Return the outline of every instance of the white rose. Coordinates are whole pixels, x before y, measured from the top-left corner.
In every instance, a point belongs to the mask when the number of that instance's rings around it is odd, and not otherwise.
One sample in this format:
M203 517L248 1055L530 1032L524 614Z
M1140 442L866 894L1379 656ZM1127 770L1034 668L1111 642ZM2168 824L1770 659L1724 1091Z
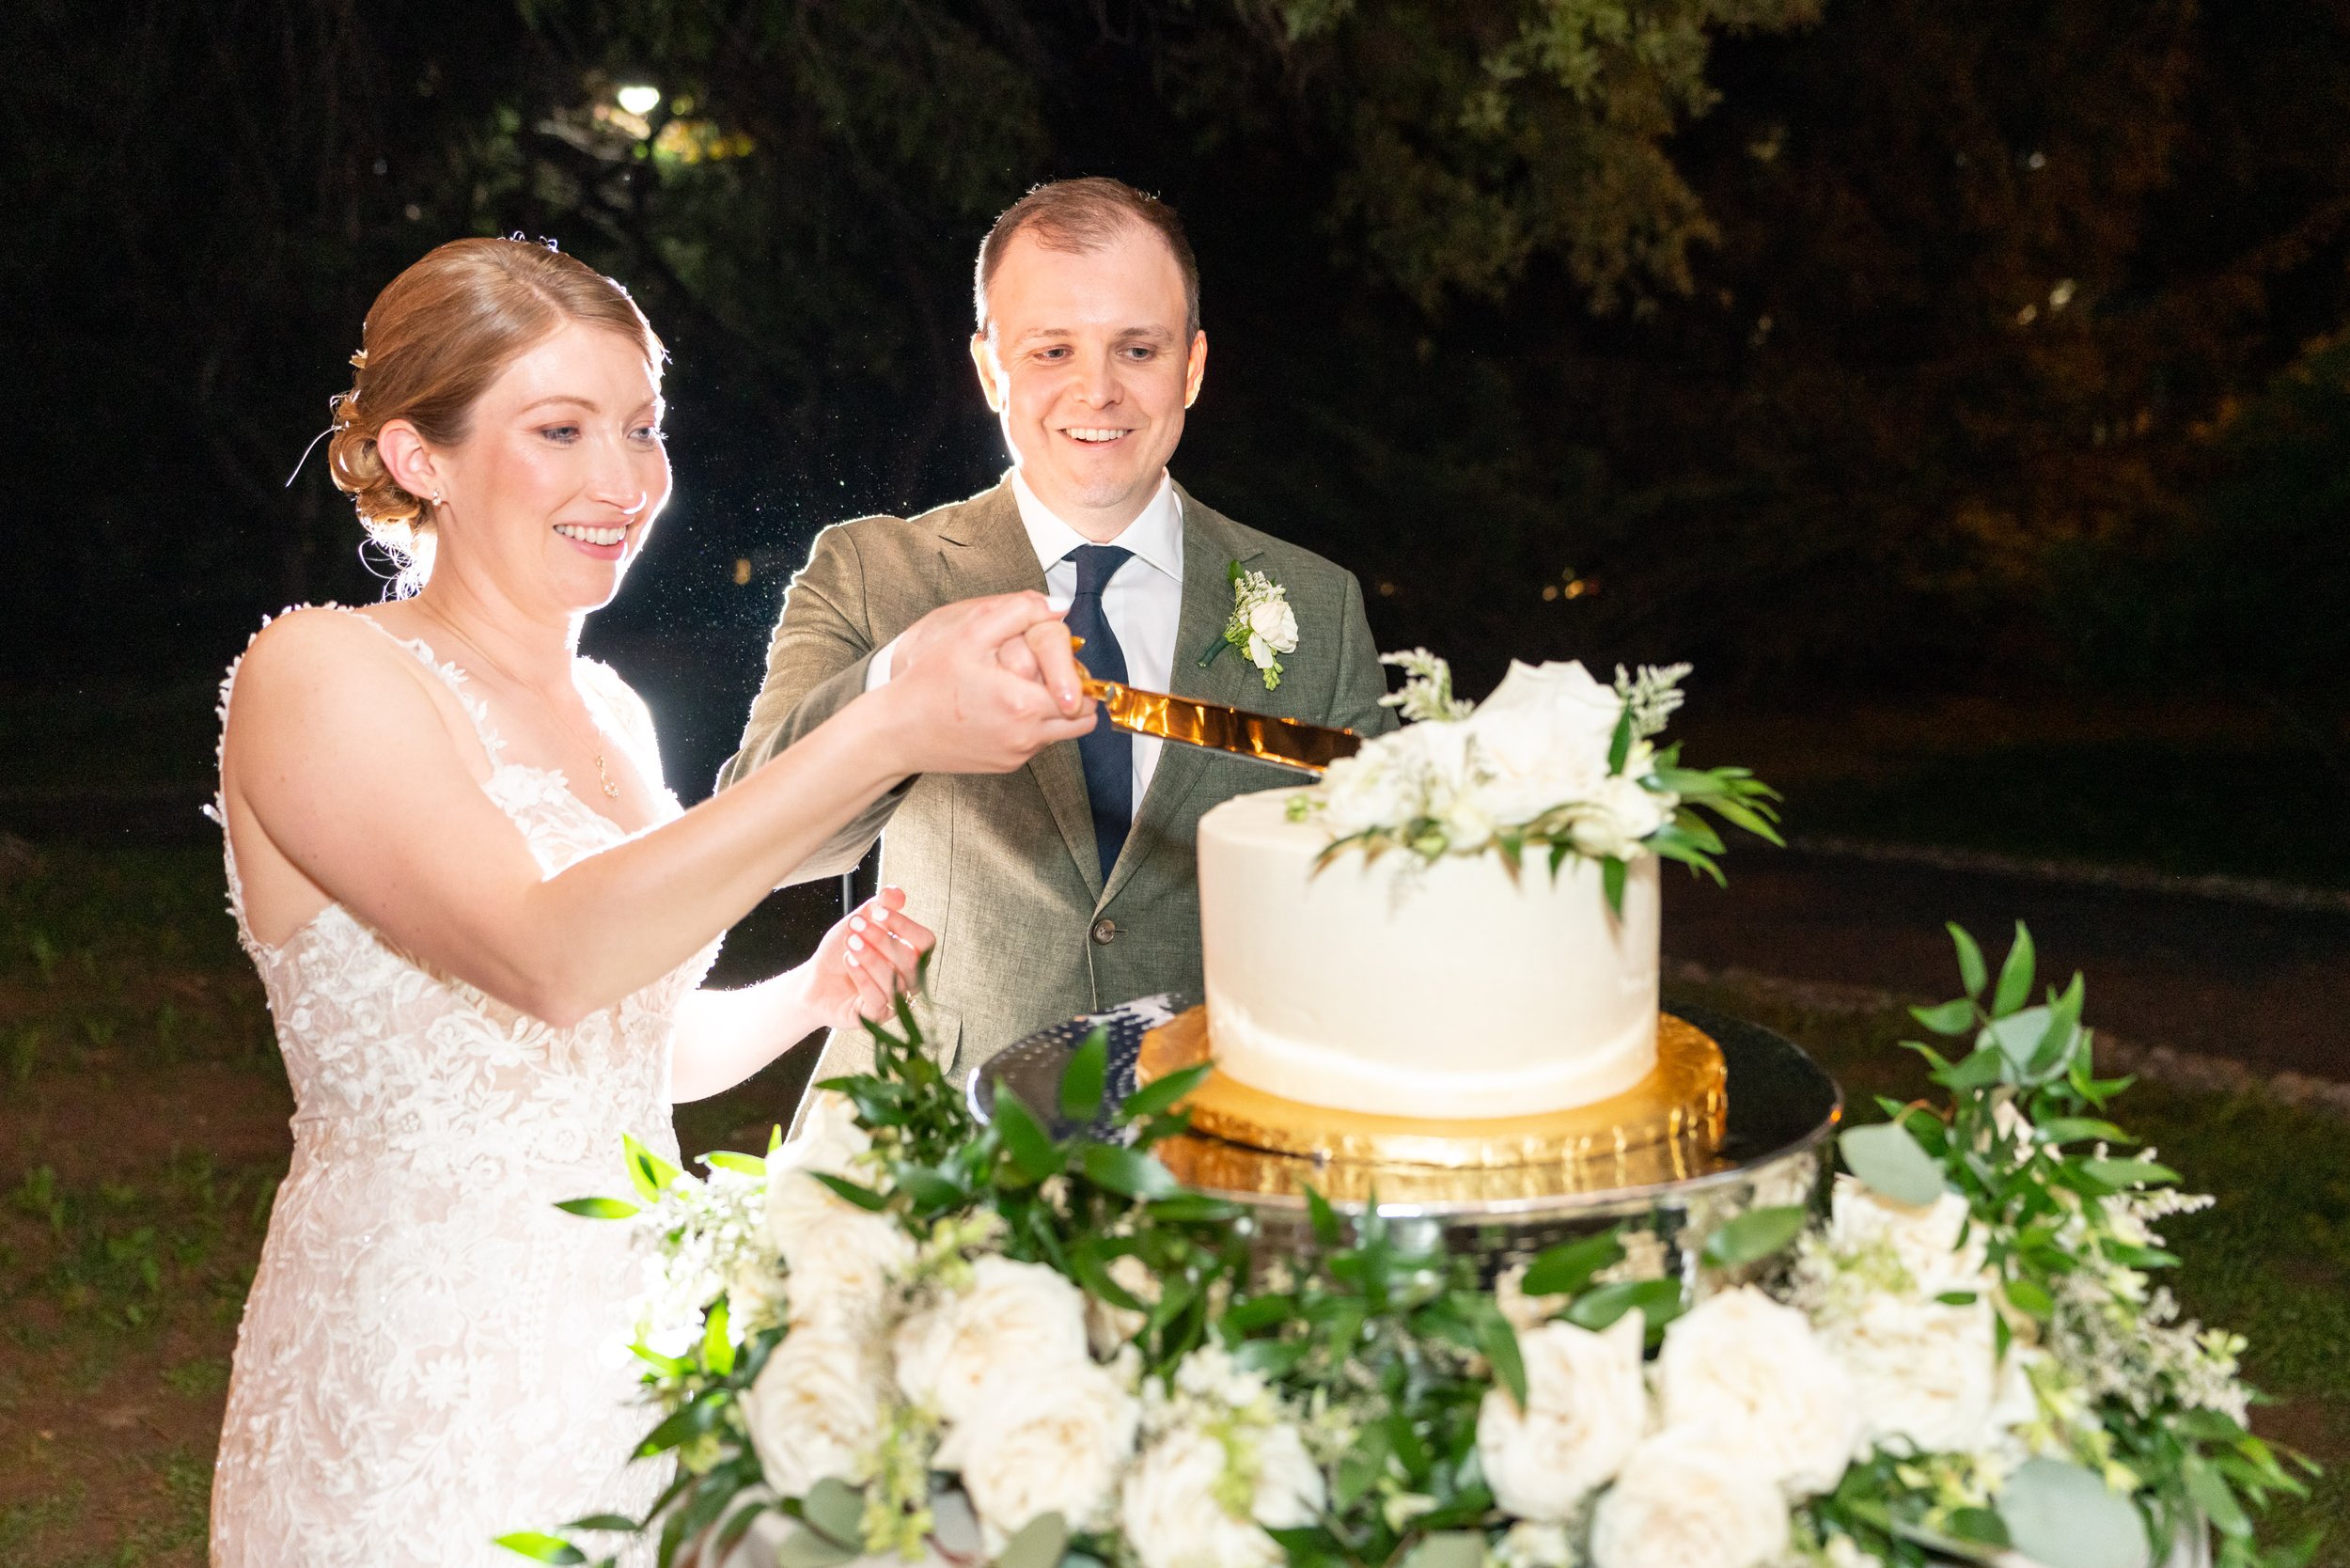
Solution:
M1888 1246L1921 1294L1930 1297L1953 1292L1988 1290L1985 1251L1980 1231L1968 1237L1963 1250L1960 1243L1972 1213L1966 1200L1957 1192L1944 1191L1931 1205L1908 1205L1881 1195L1848 1174L1838 1176L1833 1191L1827 1242L1839 1253L1854 1253L1882 1244Z
M1000 1369L1024 1378L1048 1382L1068 1370L1089 1368L1084 1296L1073 1284L1050 1268L991 1255L976 1259L969 1288L902 1322L892 1340L899 1387L908 1399L953 1421L964 1420L978 1409L982 1387Z
M1298 626L1293 612L1285 598L1275 597L1260 601L1248 613L1248 625L1253 635L1270 646L1273 651L1282 653L1293 652L1297 647Z
M1491 1553L1496 1568L1580 1568L1580 1559L1564 1525L1522 1520L1512 1525Z
M1499 688L1465 721L1485 776L1480 790L1494 816L1508 823L1525 823L1549 809L1592 799L1608 775L1607 760L1622 704L1615 693L1595 681L1579 664L1528 666L1515 662Z
M1653 793L1632 777L1613 775L1601 780L1572 822L1569 832L1577 850L1591 857L1635 858L1644 851L1643 840L1666 823L1678 801L1676 795Z
M854 1480L860 1457L873 1447L882 1432L889 1391L876 1348L869 1340L837 1327L820 1325L790 1330L741 1400L745 1425L769 1485L781 1496L800 1497L827 1476Z
M1594 1512L1590 1550L1595 1568L1753 1568L1787 1547L1790 1532L1787 1505L1767 1473L1743 1464L1706 1434L1688 1430L1668 1430L1646 1440L1632 1452L1617 1483L1602 1497Z
M1046 1512L1059 1513L1073 1530L1105 1526L1119 1481L1134 1452L1140 1403L1110 1371L1081 1359L1073 1365L1051 1367L1010 1366L995 1375L941 1445L933 1463L943 1470L959 1471L992 1553L1031 1520Z
M1148 1311L1119 1307L1088 1294L1086 1297L1086 1324L1089 1345L1094 1355L1106 1360L1136 1336L1148 1321ZM1113 1283L1147 1305L1156 1305L1161 1294L1160 1282L1142 1260L1131 1254L1120 1254L1111 1261L1106 1270Z
M816 1101L801 1135L769 1156L765 1235L768 1246L786 1262L788 1310L795 1321L877 1319L891 1278L912 1264L916 1245L893 1216L868 1211L839 1197L814 1178L817 1173L864 1179L854 1161L870 1148L870 1135L855 1123L850 1103L836 1093L824 1092Z
M1598 681L1577 661L1546 663L1535 667L1513 660L1501 683L1476 710L1478 716L1529 711L1546 715L1556 724L1560 738L1587 755L1594 753L1604 761L1622 712L1622 699L1612 687Z
M1367 745L1356 755L1335 761L1326 774L1321 792L1323 823L1335 836L1342 838L1375 828L1397 828L1424 813L1426 795L1425 776L1416 756L1385 744L1398 736L1388 736ZM1409 734L1418 725L1396 734Z
M1993 1418L2000 1391L2000 1370L1994 1332L1994 1309L1986 1298L1964 1308L1883 1294L1871 1295L1854 1311L1823 1323L1822 1337L1849 1374L1862 1416L1865 1441L1904 1440L1919 1452L1971 1452L1991 1447L1999 1434Z
M1528 1405L1522 1411L1506 1388L1496 1388L1485 1394L1478 1419L1477 1444L1482 1468L1499 1507L1521 1518L1555 1522L1566 1520L1590 1492L1613 1478L1648 1426L1648 1399L1642 1372L1643 1318L1632 1312L1600 1334L1564 1323L1546 1323L1518 1337L1528 1382Z
M1228 1450L1216 1437L1194 1425L1183 1425L1162 1435L1145 1450L1120 1489L1120 1523L1144 1568L1276 1568L1286 1556L1265 1529L1303 1527L1319 1515L1324 1497L1324 1481L1295 1427L1283 1423L1263 1431L1253 1445L1258 1466L1247 1516L1234 1516L1218 1498L1226 1479Z
M1800 1311L1778 1303L1750 1286L1711 1296L1669 1326L1655 1368L1665 1426L1696 1429L1800 1497L1833 1489L1856 1449L1860 1418L1850 1378Z

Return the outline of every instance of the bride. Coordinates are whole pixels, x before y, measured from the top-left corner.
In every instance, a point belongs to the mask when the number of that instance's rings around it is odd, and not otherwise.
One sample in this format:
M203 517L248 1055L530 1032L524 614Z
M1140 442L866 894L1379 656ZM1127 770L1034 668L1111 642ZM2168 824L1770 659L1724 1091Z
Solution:
M1033 592L949 605L905 634L888 684L860 698L740 786L685 812L665 787L647 708L614 672L574 652L583 616L611 600L671 488L660 427L662 346L623 290L574 259L518 240L464 240L439 247L388 285L369 310L353 389L337 400L329 463L371 532L408 557L411 596L368 609L302 608L265 626L224 684L220 792L232 913L264 982L296 1101L295 1147L243 1322L214 1485L211 1552L219 1568L511 1561L492 1538L595 1513L644 1512L664 1479L652 1466L615 1466L650 1418L630 1405L627 1306L639 1272L623 1228L580 1224L552 1205L608 1186L625 1132L673 1156L670 1105L726 1090L817 1028L883 1015L932 940L889 888L829 933L807 964L742 991L698 990L721 933L874 798L920 772L1005 772L1093 725L1061 624Z

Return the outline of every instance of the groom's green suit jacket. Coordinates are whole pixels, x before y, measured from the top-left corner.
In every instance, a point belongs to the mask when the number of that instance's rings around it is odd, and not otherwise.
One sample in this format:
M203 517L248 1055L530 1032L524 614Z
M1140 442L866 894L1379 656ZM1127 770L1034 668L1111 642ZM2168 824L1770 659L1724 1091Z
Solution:
M1200 997L1200 932L1194 840L1200 814L1232 795L1303 782L1299 774L1171 743L1164 747L1120 857L1104 882L1076 743L1058 743L1010 776L925 775L882 798L798 870L795 882L837 874L855 865L879 835L884 881L905 888L910 913L940 936L917 1015L943 1065L968 1070L1039 1027L1165 990ZM928 611L965 598L1045 587L1008 478L981 494L912 518L869 516L825 529L787 593L761 685L739 749L720 774L721 789L739 780L862 694L871 656ZM1183 591L1171 683L1178 694L1372 734L1393 727L1355 577L1318 556L1235 523L1177 488L1183 511ZM1234 648L1202 669L1198 658L1218 640L1233 606L1232 560L1285 587L1300 630L1276 691ZM843 1030L828 1043L818 1078L870 1067L870 1041Z

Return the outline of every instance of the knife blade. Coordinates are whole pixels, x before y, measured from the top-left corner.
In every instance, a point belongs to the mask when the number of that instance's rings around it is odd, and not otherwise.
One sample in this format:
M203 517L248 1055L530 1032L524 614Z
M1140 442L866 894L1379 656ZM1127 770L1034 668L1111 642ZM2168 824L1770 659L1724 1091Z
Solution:
M1113 725L1133 733L1246 757L1316 776L1324 772L1332 761L1356 753L1364 739L1352 729L1327 728L1174 695L1143 690L1096 679L1085 673L1085 694L1102 702Z

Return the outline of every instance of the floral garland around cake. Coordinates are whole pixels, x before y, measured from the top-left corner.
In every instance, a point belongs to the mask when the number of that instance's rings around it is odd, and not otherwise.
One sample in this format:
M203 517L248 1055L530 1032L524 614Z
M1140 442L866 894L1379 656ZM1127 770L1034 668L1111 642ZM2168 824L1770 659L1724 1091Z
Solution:
M2239 1337L2187 1322L2156 1277L2176 1264L2156 1226L2205 1205L2107 1117L2121 1083L2093 1076L2079 979L2032 1003L2033 952L2022 928L1995 981L1974 942L1953 927L1966 995L1916 1015L1958 1050L1921 1045L1942 1102L1882 1105L1890 1121L1846 1130L1830 1203L1753 1208L1714 1230L1698 1258L1676 1258L1639 1222L1549 1249L1483 1290L1469 1262L1311 1198L1311 1254L1253 1273L1246 1211L1181 1187L1150 1151L1185 1124L1175 1106L1204 1068L1155 1081L1116 1107L1120 1141L1061 1137L999 1085L992 1123L976 1121L901 1009L899 1033L875 1028L876 1071L829 1082L804 1135L762 1160L715 1153L698 1179L632 1145L634 1200L580 1199L565 1208L643 1226L652 1245L636 1351L658 1418L637 1453L675 1456L677 1482L648 1518L598 1517L505 1543L540 1562L587 1562L603 1531L657 1531L662 1563L720 1560L763 1513L785 1516L777 1568L833 1568L865 1556L1017 1568L1853 1568L1940 1561L2138 1568L2210 1529L2221 1568L2305 1562L2311 1544L2263 1547L2255 1521L2270 1498L2303 1492L2302 1462L2248 1434ZM1100 1113L1107 1056L1099 1032L1068 1063L1058 1109L1079 1123Z
M1332 764L1321 785L1292 799L1292 819L1318 821L1334 836L1324 859L1355 847L1372 856L1401 847L1427 860L1494 850L1515 870L1528 850L1546 850L1554 876L1571 854L1599 861L1609 903L1620 911L1629 861L1653 852L1720 879L1721 838L1698 808L1778 844L1776 792L1744 768L1690 769L1680 765L1679 747L1653 744L1685 698L1679 684L1692 667L1684 664L1619 671L1613 687L1602 683L1578 662L1529 666L1513 661L1501 685L1480 706L1454 696L1448 662L1418 649L1382 657L1406 673L1403 687L1381 700L1409 722Z

